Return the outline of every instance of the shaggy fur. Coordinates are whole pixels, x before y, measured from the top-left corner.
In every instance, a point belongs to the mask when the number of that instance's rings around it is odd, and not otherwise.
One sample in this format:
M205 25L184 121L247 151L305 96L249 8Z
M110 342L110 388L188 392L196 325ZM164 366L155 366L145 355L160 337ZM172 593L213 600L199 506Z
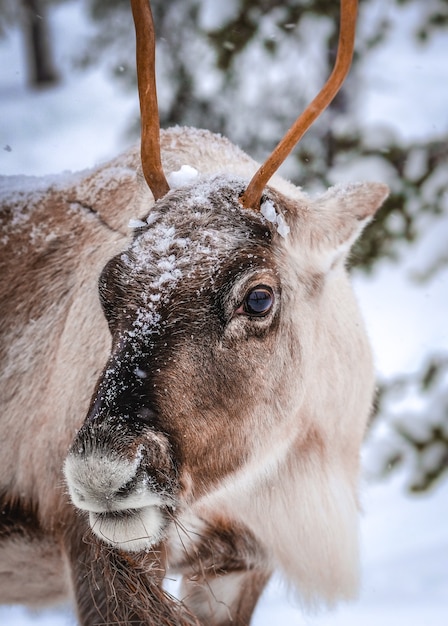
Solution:
M37 605L72 597L82 626L106 624L248 624L258 598L274 568L280 567L308 602L331 602L354 595L358 580L357 493L360 447L370 410L373 387L373 372L368 342L344 267L349 248L387 195L385 185L366 183L333 188L315 201L276 175L264 195L291 228L285 239L273 224L255 211L242 209L237 198L258 165L224 138L203 131L177 128L162 133L162 157L167 174L187 164L200 172L193 184L173 191L156 203L140 176L135 149L94 171L42 181L25 178L2 179L0 283L1 318L0 601ZM175 601L161 588L165 570L181 573L183 602ZM254 315L246 304L261 291L269 304L262 315ZM143 220L132 235L126 226L130 217Z

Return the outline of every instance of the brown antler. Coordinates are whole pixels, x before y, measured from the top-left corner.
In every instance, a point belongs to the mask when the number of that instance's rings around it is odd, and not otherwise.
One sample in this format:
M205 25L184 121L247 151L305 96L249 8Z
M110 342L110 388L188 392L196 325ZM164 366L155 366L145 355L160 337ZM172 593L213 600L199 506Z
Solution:
M322 89L296 121L275 148L271 154L256 172L245 191L239 200L245 208L252 208L258 210L264 187L298 142L311 125L331 102L338 92L349 71L353 54L356 24L357 0L341 0L340 27L337 56L333 71Z
M136 59L141 118L141 160L144 177L156 200L164 196L169 190L169 186L162 168L160 148L160 131L155 76L155 35L152 14L149 2L145 0L130 0L136 33Z

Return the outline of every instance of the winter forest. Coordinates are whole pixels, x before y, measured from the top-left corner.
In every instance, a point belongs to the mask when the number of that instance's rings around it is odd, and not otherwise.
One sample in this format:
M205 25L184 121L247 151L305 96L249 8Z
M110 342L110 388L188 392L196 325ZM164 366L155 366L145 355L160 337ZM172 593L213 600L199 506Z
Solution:
M375 409L363 451L362 522L363 581L358 602L314 615L302 614L299 600L288 593L280 578L273 580L257 610L254 625L283 624L366 626L373 623L441 626L448 621L448 141L448 0L360 0L355 58L350 75L333 104L311 128L282 168L282 174L313 195L338 182L373 180L388 183L392 193L351 256L351 272L374 348L378 379ZM340 3L334 0L151 0L158 39L157 64L161 125L192 125L221 133L257 159L262 161L327 79L335 59ZM39 175L87 168L112 157L138 139L139 130L132 17L127 0L0 0L0 173ZM75 620L67 608L33 613L14 607L0 609L0 623L6 626L21 624L73 624Z

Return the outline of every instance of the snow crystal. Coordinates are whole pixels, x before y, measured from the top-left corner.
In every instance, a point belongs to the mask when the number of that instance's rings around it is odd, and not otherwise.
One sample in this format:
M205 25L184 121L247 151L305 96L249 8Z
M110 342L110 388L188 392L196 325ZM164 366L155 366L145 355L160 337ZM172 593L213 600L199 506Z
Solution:
M137 218L130 218L128 223L128 227L132 229L144 227L147 225L147 222L145 222Z
M290 229L283 217L284 216L278 215L277 218L277 231L282 238L286 238L290 231Z
M198 170L188 165L182 165L180 170L172 172L167 176L167 180L170 188L175 189L182 187L187 185L197 178L198 174Z
M142 335L147 336L156 333L162 317L157 313L150 309L138 308L137 312L137 316L134 320L132 330L127 330L126 333L131 338L137 337Z
M152 212L154 213L150 213L146 219L146 224L149 225L153 224L158 218L159 216L160 215L156 212Z
M290 229L285 220L283 216L277 213L276 209L272 201L266 200L261 204L260 211L261 213L268 221L277 225L277 231L281 237L286 238L290 231Z
M268 200L266 200L261 204L260 211L263 216L269 221L273 223L276 223L277 219L277 215L275 207L272 201Z
M154 247L153 249L158 253L164 253L173 245L175 236L175 230L174 226L161 226L157 231L157 237L153 245Z
M178 281L182 277L182 273L180 269L175 269L172 271L166 271L161 274L156 281L150 283L151 287L158 289L165 285L174 283Z
M169 272L175 270L176 264L176 259L174 255L170 255L166 258L162 258L158 263L158 268L164 272Z

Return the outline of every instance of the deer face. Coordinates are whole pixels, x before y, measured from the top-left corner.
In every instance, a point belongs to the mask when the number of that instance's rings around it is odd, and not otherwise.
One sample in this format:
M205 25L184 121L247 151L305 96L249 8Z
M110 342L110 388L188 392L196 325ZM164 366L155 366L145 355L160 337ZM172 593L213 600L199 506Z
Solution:
M238 201L245 182L221 177L170 193L156 203L144 227L138 229L129 248L108 263L100 279L100 296L112 337L112 352L92 400L91 409L70 450L65 469L72 500L79 508L89 511L92 530L108 542L133 551L160 541L172 513L179 505L204 495L225 479L254 465L268 465L297 435L301 428L300 411L307 359L313 357L306 338L316 332L316 324L332 318L325 297L325 275L335 270L359 224L378 204L378 197L362 204L357 217L350 192L329 221L341 220L340 235L325 233L326 224L316 227L309 207L296 205L272 191L266 191L270 207L291 222L291 233L285 238L279 235L276 225L257 212L243 209ZM336 204L332 194L321 205ZM325 319L319 321L319 309Z

